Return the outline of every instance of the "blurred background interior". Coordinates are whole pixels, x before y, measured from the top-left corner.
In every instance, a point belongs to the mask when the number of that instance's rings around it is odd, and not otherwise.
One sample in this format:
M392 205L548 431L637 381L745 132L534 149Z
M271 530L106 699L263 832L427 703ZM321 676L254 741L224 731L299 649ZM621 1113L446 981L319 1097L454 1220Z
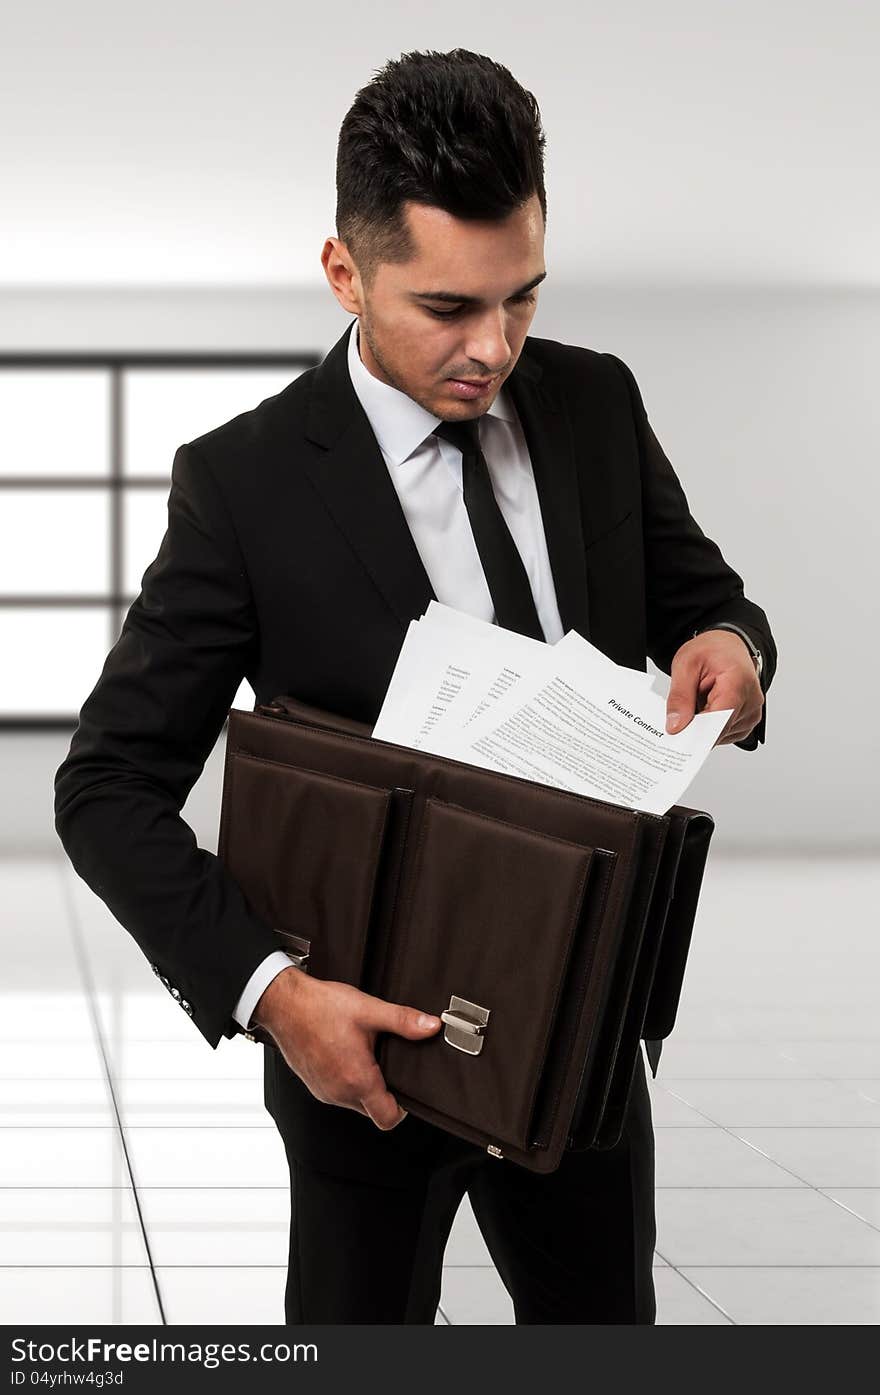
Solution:
M767 742L754 753L720 747L690 789L687 802L712 811L717 825L677 1024L651 1086L657 1144L658 1323L876 1323L880 1318L880 1020L878 1016L877 603L880 322L878 10L853 2L629 3L460 4L319 7L259 0L242 7L187 0L124 11L102 0L77 4L37 3L7 15L0 73L3 210L0 216L0 890L3 936L0 1048L0 1305L7 1321L282 1321L289 1201L283 1146L262 1103L260 1050L239 1038L212 1051L172 1002L127 934L67 864L52 825L53 778L76 721L164 532L171 462L177 446L260 402L324 356L348 323L324 281L318 254L334 228L335 135L354 94L386 60L412 49L468 47L500 59L538 98L547 135L547 275L532 333L615 353L629 364L696 517L770 617L780 663L768 700ZM512 1322L512 1309L465 1201L449 1244L438 1323ZM224 734L182 812L204 847L216 848ZM245 683L234 705L254 705Z

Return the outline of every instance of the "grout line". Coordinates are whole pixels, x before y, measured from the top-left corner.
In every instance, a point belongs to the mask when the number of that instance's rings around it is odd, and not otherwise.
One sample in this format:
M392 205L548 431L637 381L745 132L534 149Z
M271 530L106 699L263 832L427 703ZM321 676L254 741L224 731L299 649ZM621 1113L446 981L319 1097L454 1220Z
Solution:
M270 1191L287 1192L290 1188L279 1184L188 1184L184 1183L164 1184L140 1184L139 1193L154 1191L233 1191L256 1192ZM752 1191L804 1191L807 1187L782 1184L721 1184L708 1183L683 1185L667 1184L655 1185L655 1191ZM71 1184L13 1184L0 1184L0 1192L9 1191L94 1191L132 1190L122 1183L117 1186L93 1183ZM840 1190L874 1191L879 1189L870 1183L863 1186L842 1184ZM810 1189L822 1191L822 1187L817 1185Z
M114 1087L104 1038L96 1007L95 992L86 950L75 906L70 892L68 879L64 867L59 865L63 899L67 903L73 949L85 991L87 1008L92 1021L96 1042L102 1061L106 1084L118 1129L118 1135L131 1185L132 1193L159 1312L161 1325L168 1325L138 1193L116 1093Z
M805 1178L780 1162L755 1144L735 1133L732 1127L728 1127L711 1118L703 1110L698 1108L673 1091L669 1091L673 1096L734 1139L752 1149L788 1175L796 1179L809 1189L851 1214L872 1230L880 1231L880 1226L874 1224L856 1213L823 1190L820 1186L811 1183ZM828 1128L845 1129L862 1128L874 1131L877 1125L841 1125L738 1125L743 1128ZM776 1188L766 1188L772 1190Z
M859 1212L855 1211L838 1198L831 1195L822 1188L817 1186L815 1190L846 1212L870 1227L872 1229L880 1233L880 1225L869 1220ZM871 1187L864 1190L873 1190Z
M730 1325L738 1325L729 1312L715 1299L704 1289L681 1270L675 1266L671 1266L680 1278L709 1302L721 1315L725 1317Z
M880 1074L876 1073L868 1076L859 1076L847 1073L839 1076L828 1075L818 1072L812 1075L794 1075L776 1076L764 1075L742 1076L716 1075L686 1075L682 1074L671 1076L663 1083L658 1080L650 1082L654 1088L667 1089L670 1082L683 1081L704 1081L708 1083L744 1082L759 1083L764 1081L785 1084L831 1082L849 1080L863 1080L874 1081L880 1079Z
M654 1132L697 1131L706 1133L714 1127L728 1132L737 1128L756 1130L791 1131L859 1131L871 1133L880 1131L880 1117L877 1123L858 1123L805 1121L784 1124L764 1121L734 1120L725 1125L711 1118L684 1097L676 1094L675 1098L705 1119L705 1123L666 1123L653 1120ZM261 1118L257 1121L211 1123L205 1122L179 1123L127 1122L127 1130L223 1131L260 1131L273 1129L273 1123L263 1123ZM0 1132L20 1130L97 1130L112 1127L111 1123L35 1123L28 1121L17 1123L0 1123ZM160 1113L160 1107L131 1106L133 1113ZM34 1106L34 1114L48 1112L46 1101ZM87 1104L75 1107L89 1113L96 1107ZM213 1106L201 1105L205 1113L217 1112ZM176 1105L171 1112L183 1111L184 1105ZM77 1111L65 1102L66 1112ZM243 1106L241 1111L229 1112L250 1112L247 1106ZM17 1107L8 1109L9 1114L16 1112Z
M880 1264L856 1264L801 1263L797 1264L763 1263L759 1264L704 1263L696 1264L688 1263L685 1267L689 1270L749 1270L841 1271L862 1270L880 1273ZM102 1269L128 1269L139 1271L150 1267L145 1264L50 1263L20 1263L16 1264L0 1264L0 1274L11 1270ZM221 1262L209 1263L178 1263L161 1263L160 1269L188 1269L215 1270L260 1269L286 1271L287 1264L255 1263L246 1264ZM493 1264L443 1264L444 1270L481 1270L489 1273L498 1274ZM667 1271L679 1273L686 1282L688 1277L675 1264L652 1266L653 1275ZM442 1306L438 1304L438 1311L443 1312ZM448 1325L455 1325L447 1318Z

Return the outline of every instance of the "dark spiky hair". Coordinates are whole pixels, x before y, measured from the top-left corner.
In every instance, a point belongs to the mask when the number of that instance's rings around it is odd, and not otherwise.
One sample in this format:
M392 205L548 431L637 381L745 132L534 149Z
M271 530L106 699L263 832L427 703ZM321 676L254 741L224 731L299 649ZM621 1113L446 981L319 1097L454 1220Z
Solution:
M408 200L440 208L462 219L502 220L536 193L546 222L543 156L545 141L538 104L502 64L459 47L447 53L432 51L408 53L386 63L358 93L341 126L337 151L337 235L346 243L367 287L381 261L407 261L415 252L406 224L403 203Z

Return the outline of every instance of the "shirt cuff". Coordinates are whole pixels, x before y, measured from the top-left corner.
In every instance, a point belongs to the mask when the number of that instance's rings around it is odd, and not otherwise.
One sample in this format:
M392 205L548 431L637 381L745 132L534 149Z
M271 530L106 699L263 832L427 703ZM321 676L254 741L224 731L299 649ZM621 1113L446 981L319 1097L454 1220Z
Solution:
M250 1030L250 1019L262 994L274 978L285 969L290 968L293 962L289 956L282 951L273 951L259 964L250 977L232 1013L233 1017L244 1030Z

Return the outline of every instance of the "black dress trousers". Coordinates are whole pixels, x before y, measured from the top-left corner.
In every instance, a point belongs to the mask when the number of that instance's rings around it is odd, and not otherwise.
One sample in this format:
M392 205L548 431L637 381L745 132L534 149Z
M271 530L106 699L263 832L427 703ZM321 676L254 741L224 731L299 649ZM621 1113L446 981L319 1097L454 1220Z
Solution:
M365 1152L387 1153L389 1167L359 1172L351 1147L315 1154L302 1134L302 1084L275 1049L266 1048L266 1103L282 1135L290 1168L291 1196L290 1249L285 1301L286 1324L434 1324L440 1297L444 1251L457 1210L466 1192L495 1267L512 1300L516 1324L654 1324L656 1311L652 1269L656 1232L654 1186L654 1139L649 1096L641 1048L620 1142L613 1149L566 1153L557 1171L541 1176L408 1115L393 1131L380 1131L368 1118L311 1100L319 1111L334 1111L342 1128L364 1124Z

